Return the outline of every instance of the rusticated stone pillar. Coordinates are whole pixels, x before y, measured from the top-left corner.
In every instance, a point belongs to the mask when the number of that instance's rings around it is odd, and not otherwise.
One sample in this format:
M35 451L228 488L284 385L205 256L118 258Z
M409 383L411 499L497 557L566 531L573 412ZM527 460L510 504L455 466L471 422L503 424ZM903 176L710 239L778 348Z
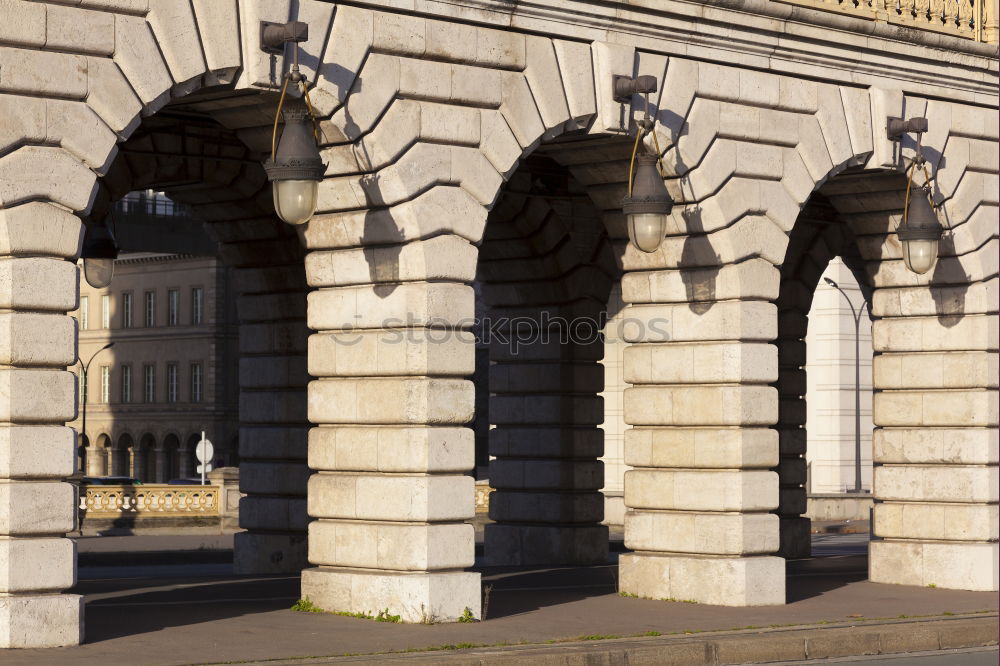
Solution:
M624 377L632 386L624 395L625 421L633 426L625 435L625 463L634 467L625 477L625 546L635 551L620 559L620 591L644 597L736 606L784 604L784 560L774 556L779 547L778 477L771 469L778 463L778 433L770 427L778 420L778 394L770 384L777 380L777 348L770 343L776 336L776 307L770 302L778 285L774 269L762 260L752 260L735 267L625 274L622 293L626 302L624 338L631 343L624 355Z
M306 462L306 361L305 288L302 266L296 265L236 269L235 282L239 293L237 309L240 321L239 346L240 490L247 495L240 501L239 524L246 531L237 533L234 556L235 570L241 573L296 573L307 565L306 527L307 523L305 494L309 472ZM302 254L297 248L288 248L289 242L273 239L272 244L285 246L285 252Z
M75 472L77 439L73 430L62 425L75 418L76 380L66 369L76 361L76 323L66 313L77 308L78 272L72 259L77 251L82 225L77 217L54 205L31 203L0 211L0 361L0 550L0 647L48 647L78 644L82 638L82 597L62 592L76 584L75 545L62 535L75 527L77 496L74 486L61 480Z
M878 319L873 326L875 396L873 417L876 427L873 440L875 510L868 576L876 582L988 591L998 591L998 450L998 342L996 280L957 287L918 287L876 290L873 305ZM936 314L940 309L960 302L966 314Z
M556 329L547 333L548 340L518 345L517 332L507 331L516 337L491 345L490 392L490 420L496 427L490 431L490 485L497 490L490 497L489 516L496 522L485 526L484 554L489 565L529 565L550 564L577 565L606 563L608 554L608 527L600 524L604 515L603 464L598 458L603 452L603 431L597 427L604 419L602 399L597 395L603 387L602 344L596 339L586 346L559 339L568 331Z
M317 289L308 296L308 325L317 332L309 340L309 374L318 378L309 384L309 420L316 425L309 434L309 465L316 472L309 480L309 561L316 566L302 572L302 595L326 610L372 612L386 609L406 622L455 621L466 609L477 618L480 613L480 574L464 571L474 563L474 532L467 520L474 516L474 434L466 425L473 417L474 387L467 379L474 371L474 340L470 330L474 307L473 289L467 284L474 277L476 247L452 234L399 245L319 251L333 236L371 214L346 213L313 219L306 240L313 249L306 261L308 282ZM369 218L364 229L380 228Z

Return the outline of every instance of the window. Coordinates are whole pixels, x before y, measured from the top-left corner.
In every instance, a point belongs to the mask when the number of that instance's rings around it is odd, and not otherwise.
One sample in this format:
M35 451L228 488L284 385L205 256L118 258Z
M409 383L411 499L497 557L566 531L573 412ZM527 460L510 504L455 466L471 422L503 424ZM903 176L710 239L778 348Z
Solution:
M179 322L179 292L176 290L168 290L168 326L177 326Z
M148 364L143 366L143 378L144 402L149 403L155 402L155 365Z
M132 402L132 369L130 365L123 365L121 369L121 403L128 403Z
M202 367L202 363L193 363L190 368L191 388L190 397L192 403L198 403L202 401L202 390L203 384Z
M87 389L86 374L82 370L78 377L79 383L79 391L81 405L82 404L87 402Z
M122 328L132 328L133 322L133 294L130 292L123 292L121 296L122 300Z
M110 295L106 294L102 296L102 328L106 329L110 329L111 307L111 299Z
M176 363L170 363L166 365L167 377L167 402L172 403L177 402L178 386L178 367Z
M144 295L144 326L150 328L155 326L155 291L146 291Z
M196 325L201 324L203 320L203 289L199 287L194 287L191 292L192 301L191 320L191 324Z
M108 366L101 366L100 370L101 384L101 402L105 404L110 403L110 380L111 368Z
M81 330L89 330L89 296L83 296L80 298L79 319L79 326Z

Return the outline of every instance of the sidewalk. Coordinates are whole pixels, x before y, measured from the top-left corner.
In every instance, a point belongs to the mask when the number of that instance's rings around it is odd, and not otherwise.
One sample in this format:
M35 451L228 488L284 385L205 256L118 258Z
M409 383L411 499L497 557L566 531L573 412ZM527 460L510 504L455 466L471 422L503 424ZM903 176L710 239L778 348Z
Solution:
M937 649L942 643L940 630L928 628L927 621L969 621L976 625L969 635L979 641L996 635L997 594L873 584L866 581L866 556L847 553L788 563L788 605L776 607L730 608L624 598L616 594L617 568L614 564L596 567L523 570L483 570L483 584L489 587L487 621L467 624L399 625L327 614L299 613L288 610L299 596L298 576L242 577L211 574L211 564L177 567L184 576L96 577L81 581L77 591L87 595L87 644L72 648L19 651L3 654L3 664L180 664L340 657L449 646L486 646L523 643L538 644L584 638L587 650L621 650L612 642L626 637L639 647L660 650L665 641L719 631L741 631L744 638L769 627L787 632L793 627L859 625L847 633L867 635L887 620L908 620L904 637L883 639L903 650ZM515 651L481 661L453 663L514 663ZM555 655L588 654L581 648L559 643ZM848 552L862 544L849 545L823 546L829 552ZM753 638L757 645L775 645L774 634ZM664 663L638 654L627 663ZM594 663L622 663L611 657L596 655ZM852 538L830 535L818 543ZM99 574L102 568L90 568L87 575ZM550 663L532 657L527 663ZM449 659L462 655L449 649ZM377 663L372 656L361 660Z

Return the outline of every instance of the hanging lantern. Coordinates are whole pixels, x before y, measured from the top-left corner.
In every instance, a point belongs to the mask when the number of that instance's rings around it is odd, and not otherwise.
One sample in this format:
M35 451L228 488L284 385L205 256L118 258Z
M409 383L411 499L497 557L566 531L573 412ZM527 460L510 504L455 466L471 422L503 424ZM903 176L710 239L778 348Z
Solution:
M322 179L325 170L314 135L311 115L304 104L284 105L281 113L285 123L273 158L265 161L264 168L272 185L275 211L282 220L293 225L303 224L311 218L316 209L319 183Z
M929 188L925 185L908 198L902 223L897 230L897 236L901 243L904 262L908 270L918 274L925 274L934 268L938 257L939 242L943 234L943 226L939 223L930 199L931 195Z
M90 286L97 289L101 289L110 285L114 275L114 265L119 253L119 249L112 233L106 224L100 223L86 226L85 234L81 254L85 279Z
M665 184L656 167L657 159L656 155L640 154L635 159L638 164L629 194L623 201L623 211L626 215L629 237L633 245L640 250L647 253L655 252L660 246L666 234L668 217L674 205Z

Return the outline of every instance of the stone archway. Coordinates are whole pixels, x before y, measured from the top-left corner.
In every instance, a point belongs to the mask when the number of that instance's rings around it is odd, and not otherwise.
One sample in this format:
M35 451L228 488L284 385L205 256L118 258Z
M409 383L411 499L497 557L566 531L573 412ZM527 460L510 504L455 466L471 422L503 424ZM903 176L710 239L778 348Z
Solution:
M611 74L650 73L661 82L658 135L678 205L667 242L651 256L624 247L620 255L625 312L642 326L628 333L625 367L626 462L634 466L625 487L627 541L637 552L621 559L623 592L740 605L783 602L783 561L778 559L778 476L767 470L777 463L776 310L781 264L798 211L816 187L846 167L899 168L900 151L879 134L886 115L926 114L934 130L923 143L935 151L936 193L952 223L954 260L941 262L932 287L901 272L890 242L874 268L877 342L887 358L876 408L887 513L912 500L893 485L939 463L949 476L969 475L977 489L995 476L996 379L973 374L951 396L951 416L910 408L954 390L941 376L892 375L908 354L941 354L927 368L943 368L955 351L987 368L996 355L994 338L995 164L975 161L996 145L996 111L968 104L930 101L879 88L886 80L858 71L829 83L673 56L677 44L644 37L642 49L580 35L547 37L465 23L310 1L269 4L246 1L153 6L137 13L62 7L84 44L47 52L43 40L9 50L19 76L3 83L25 124L0 159L4 265L12 268L5 303L20 326L46 335L21 335L9 369L35 389L13 395L9 423L53 426L25 436L38 446L65 447L64 462L24 476L48 505L67 507L38 530L59 535L72 527L72 489L57 480L72 472L74 380L64 369L75 360L73 326L81 220L100 212L124 163L144 164L140 174L187 176L192 193L244 280L246 388L240 406L250 419L239 435L250 496L240 523L249 526L237 567L304 566L304 529L313 517L303 592L328 609L355 611L389 606L407 621L450 620L479 609L479 575L469 571L474 548L460 522L473 513L471 408L468 322L474 313L471 284L487 217L522 157L566 132L619 133L637 109L612 102ZM271 223L265 183L240 167L268 150L270 114L246 106L286 65L256 50L259 19L309 18L305 73L314 81L329 174L320 189L320 215L297 233ZM80 599L61 592L62 575L29 593L0 597L6 608L24 604L39 630L5 632L18 645L60 645L80 641ZM908 526L885 541L883 563L911 552L922 567L944 552L988 571L975 584L996 587L996 542L938 538ZM189 94L188 121L211 119L234 133L248 153L226 154L234 145L201 137L186 158L187 142L162 124ZM947 508L964 498L988 518L996 514L987 496L963 491L958 498L922 497ZM963 441L963 472L937 452L954 430ZM45 569L65 573L74 566L69 548L46 559ZM331 545L335 537L389 545L342 552ZM919 582L925 574L914 567L897 567L891 582ZM303 402L305 322L317 333L308 340L309 395ZM432 331L454 329L453 347L432 346ZM447 553L392 544L454 543ZM311 476L305 500L307 417ZM922 442L924 456L913 462L911 445ZM198 186L215 177L215 192ZM214 165L196 173L190 162Z

